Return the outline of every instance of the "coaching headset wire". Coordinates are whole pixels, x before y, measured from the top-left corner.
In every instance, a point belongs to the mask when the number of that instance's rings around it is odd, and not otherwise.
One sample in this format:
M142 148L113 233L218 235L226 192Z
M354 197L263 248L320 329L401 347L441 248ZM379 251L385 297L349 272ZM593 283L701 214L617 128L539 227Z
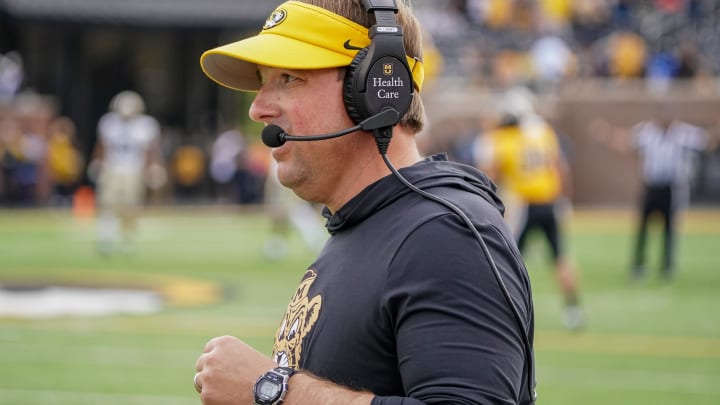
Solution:
M534 387L534 362L529 337L518 310L511 298L508 290L492 257L483 237L466 214L457 206L451 202L441 197L422 190L406 179L394 166L387 156L387 151L392 135L392 129L387 127L374 130L373 131L379 152L385 164L395 177L411 190L428 199L436 202L444 206L460 217L465 224L469 228L480 245L484 255L491 268L498 285L510 307L514 318L522 337L527 359L528 369L528 388L530 397L534 403L537 397Z

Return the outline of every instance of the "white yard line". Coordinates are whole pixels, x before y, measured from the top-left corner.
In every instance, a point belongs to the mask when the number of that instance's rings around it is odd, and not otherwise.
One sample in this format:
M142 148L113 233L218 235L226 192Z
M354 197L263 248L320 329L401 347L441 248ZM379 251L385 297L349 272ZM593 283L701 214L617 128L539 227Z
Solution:
M14 389L0 388L0 404L68 404L79 405L90 404L95 405L99 404L108 405L120 404L125 405L131 404L136 405L186 405L196 405L200 402L199 398L190 396L177 396L142 394L111 393L70 391L27 389Z

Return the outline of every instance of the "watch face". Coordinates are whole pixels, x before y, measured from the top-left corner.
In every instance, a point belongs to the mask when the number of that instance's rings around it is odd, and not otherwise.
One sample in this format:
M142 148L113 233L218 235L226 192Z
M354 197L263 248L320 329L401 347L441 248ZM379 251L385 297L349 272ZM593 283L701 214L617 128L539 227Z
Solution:
M272 402L278 397L281 392L282 385L275 382L263 379L259 381L256 387L256 393L258 398L264 401L268 401Z

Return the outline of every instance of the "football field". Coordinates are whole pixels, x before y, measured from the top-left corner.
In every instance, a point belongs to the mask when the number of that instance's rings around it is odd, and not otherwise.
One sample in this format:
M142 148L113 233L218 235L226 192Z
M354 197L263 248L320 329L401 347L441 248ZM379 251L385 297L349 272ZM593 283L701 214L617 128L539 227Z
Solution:
M270 221L258 211L229 207L150 208L140 223L138 246L132 255L99 256L94 246L95 225L92 219L77 219L65 210L0 210L0 283L7 293L0 303L0 343L0 405L73 404L116 404L179 405L200 403L193 387L194 363L209 338L226 334L236 335L268 355L278 323L301 275L314 257L293 234L287 257L269 261L263 253ZM630 211L576 211L569 225L569 247L582 279L582 301L587 313L587 327L579 333L565 332L561 320L561 300L549 266L545 246L532 239L526 258L532 280L536 315L536 355L539 404L708 404L720 404L720 211L694 210L684 217L678 244L678 270L674 282L663 282L658 276L660 227L651 228L648 253L649 262L647 279L631 283L628 267L633 239L634 217ZM83 316L39 311L23 317L12 313L10 296L47 290L48 285L88 290L151 292L162 299L160 306L109 313L96 301L84 304L88 313ZM69 302L39 295L26 305L42 303L59 311ZM131 300L120 297L114 305Z

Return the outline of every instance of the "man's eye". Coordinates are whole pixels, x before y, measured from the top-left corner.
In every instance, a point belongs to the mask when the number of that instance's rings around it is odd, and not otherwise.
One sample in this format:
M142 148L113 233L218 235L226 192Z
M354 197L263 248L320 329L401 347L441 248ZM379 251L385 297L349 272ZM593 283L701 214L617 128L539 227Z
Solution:
M295 76L290 74L285 73L283 74L282 75L282 81L286 83L290 83L299 80L299 78Z

